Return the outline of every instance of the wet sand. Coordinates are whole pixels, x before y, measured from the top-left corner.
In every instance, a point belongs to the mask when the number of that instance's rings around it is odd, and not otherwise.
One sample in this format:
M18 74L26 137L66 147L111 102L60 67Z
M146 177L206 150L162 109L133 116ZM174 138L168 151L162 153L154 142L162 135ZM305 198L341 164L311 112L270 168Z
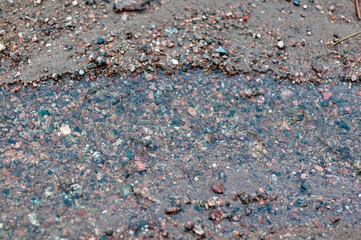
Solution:
M348 82L337 85L295 85L280 83L265 75L254 81L246 81L246 74L229 78L219 74L206 74L202 72L180 73L172 76L159 75L158 80L151 82L139 77L76 81L69 79L63 84L48 83L37 88L24 89L16 93L4 91L0 93L1 131L0 168L1 220L0 237L6 239L153 239L224 239L228 238L267 239L313 237L317 239L341 239L346 236L357 236L359 230L361 194L360 187L360 86L349 87Z

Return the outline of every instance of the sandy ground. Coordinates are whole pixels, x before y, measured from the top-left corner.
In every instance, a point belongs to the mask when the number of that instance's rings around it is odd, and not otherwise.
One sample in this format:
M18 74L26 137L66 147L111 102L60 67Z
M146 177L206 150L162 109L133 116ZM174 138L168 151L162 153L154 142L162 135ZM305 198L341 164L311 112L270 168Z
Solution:
M114 11L114 1L7 0L0 2L0 86L0 132L2 137L0 147L0 238L9 239L137 239L357 239L360 234L360 120L361 34L334 46L328 44L360 30L360 21L356 18L354 1L299 1L265 1L157 0L145 2L143 11Z
M350 0L341 2L325 1L301 1L300 6L287 1L213 1L209 0L161 1L152 1L143 11L115 13L113 1L58 1L44 0L39 4L33 4L37 1L14 1L1 1L0 20L2 24L1 37L16 36L4 41L7 49L1 52L0 75L1 83L27 83L50 79L60 80L69 74L76 78L83 78L90 75L115 75L144 74L151 81L159 70L171 74L176 69L185 71L196 68L219 71L228 75L244 73L252 77L261 73L270 73L280 79L287 79L293 82L360 81L360 35L333 47L327 46L330 42L360 30L360 22L356 16L354 2Z

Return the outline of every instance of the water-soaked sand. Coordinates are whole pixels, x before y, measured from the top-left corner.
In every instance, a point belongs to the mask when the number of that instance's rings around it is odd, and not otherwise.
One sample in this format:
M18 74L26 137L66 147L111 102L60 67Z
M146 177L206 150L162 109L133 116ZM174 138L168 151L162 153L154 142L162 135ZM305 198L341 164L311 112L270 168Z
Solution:
M319 238L345 237L345 230L333 232L332 229L351 227L351 234L359 228L361 195L360 184L360 86L343 83L339 85L296 85L280 84L266 76L248 83L242 75L229 78L216 74L206 75L201 72L177 74L173 76L160 76L156 82L149 82L141 78L127 78L103 79L93 82L67 80L67 83L47 84L35 89L24 89L16 93L0 92L1 131L0 155L0 239L88 239L92 237L106 239L137 239L152 238L191 239L204 237L209 239L246 238L265 236L269 238L303 236L313 236Z

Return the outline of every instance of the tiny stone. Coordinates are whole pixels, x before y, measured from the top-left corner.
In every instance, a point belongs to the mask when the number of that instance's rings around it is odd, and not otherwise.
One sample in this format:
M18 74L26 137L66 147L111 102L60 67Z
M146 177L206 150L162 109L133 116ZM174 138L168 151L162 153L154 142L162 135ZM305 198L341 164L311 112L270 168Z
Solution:
M179 64L178 60L174 59L172 59L172 64L177 65Z
M121 188L121 195L124 197L126 197L130 195L132 191L132 188L129 184L125 183L124 184Z
M181 212L182 210L182 208L178 207L170 207L166 209L165 210L165 214L168 215L175 215Z
M292 91L287 89L288 90L284 90L281 94L281 98L284 100L286 100L290 98L293 94L293 92Z
M213 184L211 188L213 192L220 194L223 194L225 190L224 189L223 187L217 184Z
M62 135L67 135L71 134L71 130L69 126L70 125L65 124L61 126L60 131Z
M301 185L301 191L308 191L310 188L310 183L308 181L304 181Z
M100 45L104 43L104 42L103 38L99 37L97 39L97 44Z
M246 216L249 216L253 211L251 208L247 207L246 207L244 211L245 211Z
M200 236L203 236L204 233L204 229L203 231L202 226L198 225L197 225L193 227L193 231L196 232L194 233Z
M128 15L127 14L123 14L121 18L123 21L127 21L128 19Z
M104 235L108 236L112 236L114 233L115 232L111 229L107 229L104 233Z
M303 198L299 198L296 203L295 205L301 207L306 207L307 205L307 203L305 199Z
M140 58L140 62L144 62L148 60L146 59L148 59L146 54L144 53L142 53Z
M229 54L229 51L226 49L222 47L218 47L215 51L217 53L227 55Z
M184 226L185 230L190 231L193 229L194 225L194 223L190 221L189 221L185 223Z
M191 204L191 199L189 197L185 196L184 199L184 203L187 204Z
M283 49L285 45L283 41L279 41L277 44L278 48Z
M332 5L327 9L331 12L333 12L335 9L335 5Z
M137 161L133 162L135 163L136 170L139 172L145 171L147 168L145 164L141 161Z
M30 213L29 215L28 213L28 218L31 224L33 224L35 226L40 226L39 222L38 222L36 213Z
M293 3L295 6L300 6L300 1L298 0L294 0Z

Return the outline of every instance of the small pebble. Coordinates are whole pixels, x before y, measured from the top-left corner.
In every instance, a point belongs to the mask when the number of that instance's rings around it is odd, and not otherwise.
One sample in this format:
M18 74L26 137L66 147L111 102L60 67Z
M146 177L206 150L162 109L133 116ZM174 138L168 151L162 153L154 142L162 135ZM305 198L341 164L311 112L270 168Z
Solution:
M214 51L217 53L227 55L229 54L229 51L226 49L220 46L221 47L219 47Z
M295 6L300 6L300 1L298 0L294 0L293 3Z
M244 209L246 216L249 216L253 211L251 208L247 207Z
M100 44L104 44L104 42L103 38L99 37L97 39L97 44L102 45Z
M166 209L165 210L165 214L168 215L175 215L181 212L182 210L182 208L178 207L170 207Z
M335 5L332 5L327 9L331 12L333 12L335 9Z
M212 191L219 194L223 194L225 190L224 189L223 187L217 184L213 184L211 188Z
M301 191L308 191L310 188L311 187L309 182L307 181L303 181L301 185Z
M277 47L281 49L283 49L285 45L283 41L279 41L277 44Z
M191 231L193 229L194 225L194 223L190 221L186 222L184 225L184 229L187 231Z

